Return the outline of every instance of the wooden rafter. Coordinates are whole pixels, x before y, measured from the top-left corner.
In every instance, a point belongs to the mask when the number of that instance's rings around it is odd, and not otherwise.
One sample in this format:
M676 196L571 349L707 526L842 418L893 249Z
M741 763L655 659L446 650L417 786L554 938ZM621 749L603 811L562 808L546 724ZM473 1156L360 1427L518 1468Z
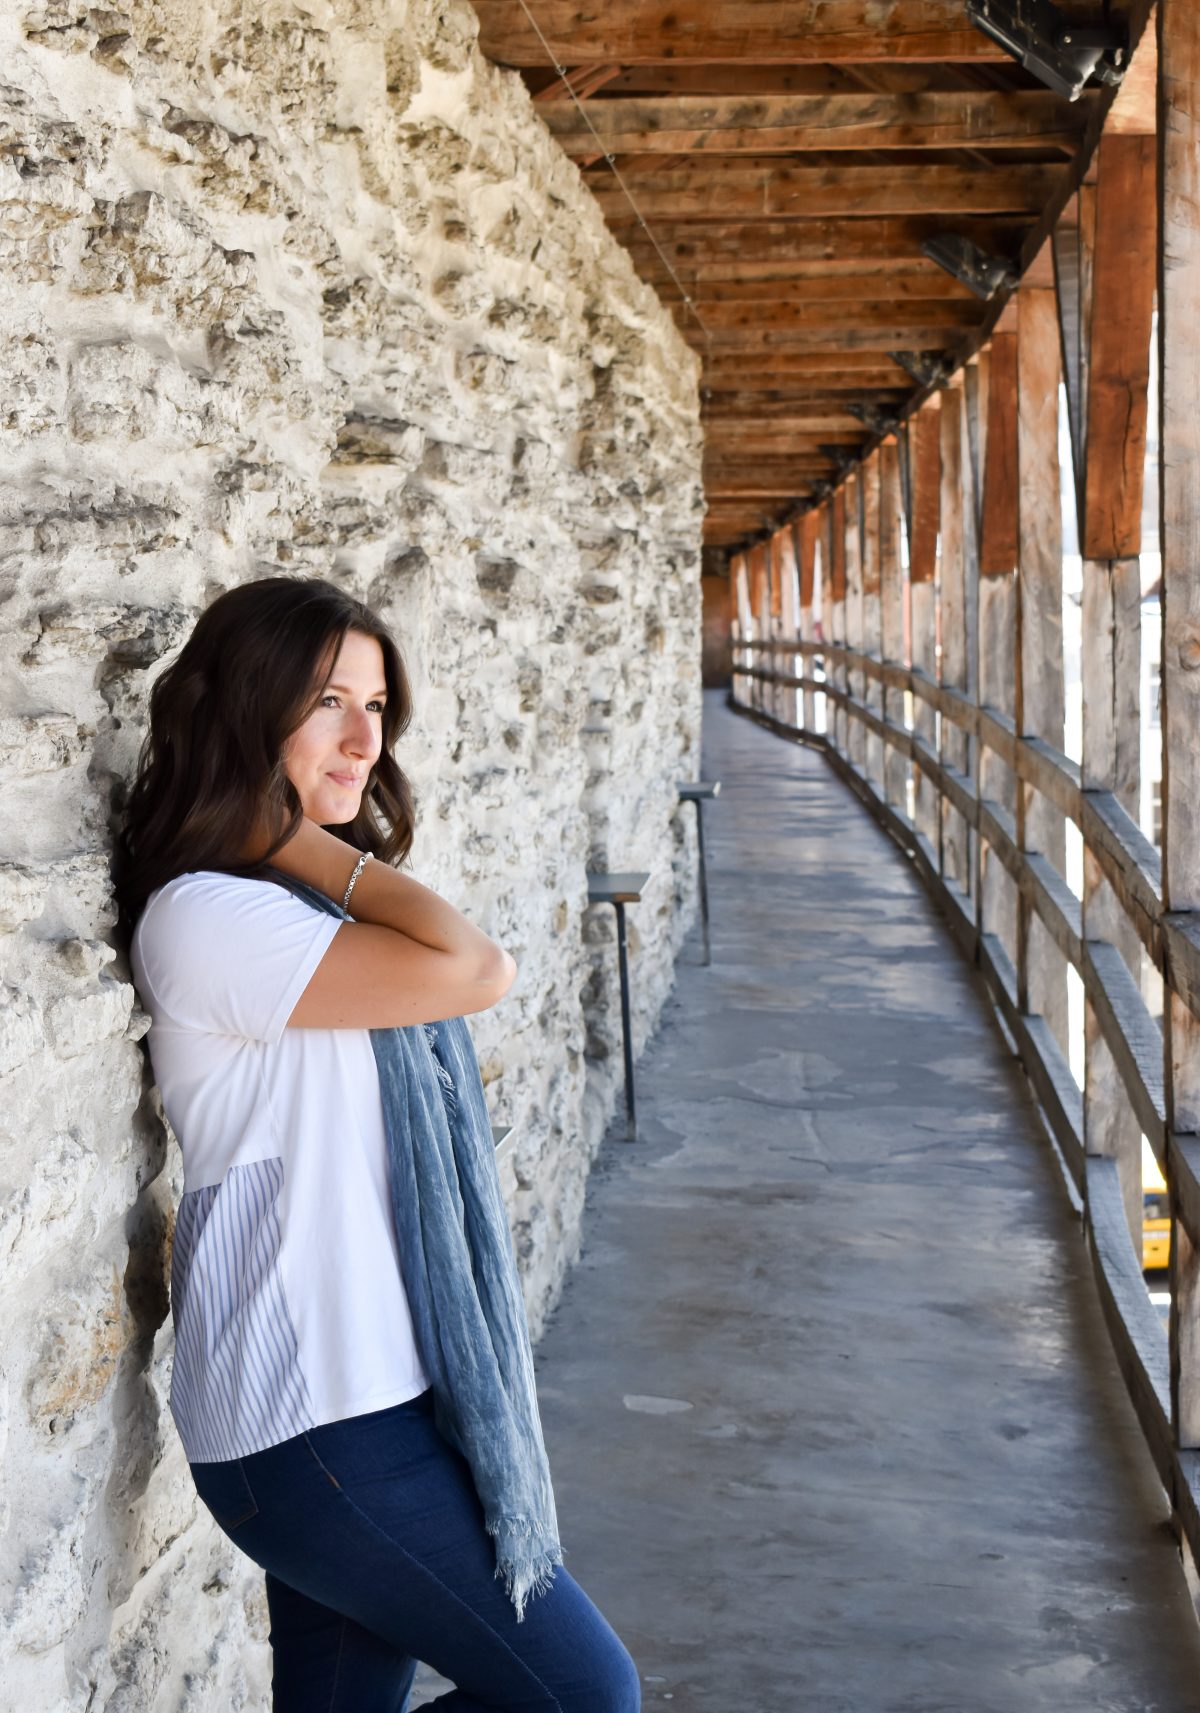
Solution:
M627 246L636 259L657 262L660 248L676 268L691 267L699 271L762 262L776 267L802 263L885 263L899 259L920 259L922 242L945 227L938 215L900 218L886 214L872 217L809 217L802 221L734 220L711 219L702 229L693 222L667 220L655 222L654 237L658 250L640 235L631 235ZM1007 220L962 218L954 229L975 242L1015 252L1030 222L1018 216Z
M858 385L851 394L836 391L787 394L777 397L762 391L736 391L728 389L715 392L707 402L705 420L711 423L727 420L754 420L760 422L799 422L819 419L833 421L844 417L851 397L859 393L876 403L901 402L905 395L898 389L870 391Z
M622 68L619 63L606 65L582 67L564 77L560 77L534 94L535 103L546 104L549 109L560 107L576 112L571 95L582 100L588 98L621 74Z
M862 65L853 63L759 63L743 60L726 63L684 63L662 60L650 64L627 65L605 90L606 98L625 96L707 95L712 96L828 95L861 93L864 88ZM968 68L961 64L895 61L870 65L869 72L873 92L901 95L960 89L965 87L1002 89L1013 87L1005 66L991 65ZM994 82L970 81L980 79L985 72Z
M867 9L860 0L791 0L767 7L713 0L686 0L673 4L657 0L610 0L602 7L573 0L535 0L532 8L538 25L558 63L575 65L616 61L629 65L667 60L692 64L744 60L760 63L934 61L997 61L1003 52L966 22L960 0L877 0ZM517 0L474 0L480 23L480 46L490 59L510 66L545 67L546 50Z
M822 150L880 150L1073 148L1085 123L1093 98L1084 96L1072 104L1049 92L942 92L925 94L740 97L680 97L664 99L614 99L594 104L590 121L609 152L723 153ZM570 100L545 102L543 115L562 147L573 156L594 154L597 143Z
M528 0L544 42L517 0L476 0L482 50L494 61L519 68L543 119L582 173L606 221L699 359L706 493L705 541L747 545L777 531L879 442L879 435L928 395L930 366L953 370L996 329L998 311L923 252L931 237L955 237L1026 270L1072 192L1088 220L1096 204L1096 185L1080 186L1103 120L1137 140L1153 127L1154 81L1144 51L1117 96L1094 85L1072 104L1050 93L967 20L962 0L612 0ZM1011 500L995 486L994 461L1012 436L1007 422L990 450L986 359L971 400L971 459L991 475L1002 510L984 521L984 560L1010 558ZM933 422L904 431L904 483L928 495L930 447L948 431ZM1128 6L1131 44L1139 41L1150 0L1118 0ZM1086 374L1081 373L1071 423L1088 429ZM1093 0L1056 0L1068 15L1094 20ZM1134 508L1133 485L1115 491L1113 504ZM919 562L930 565L927 501ZM1045 291L1051 283L1043 261L1028 282ZM1086 371L1088 329L1082 326L1076 344ZM604 156L615 158L627 195Z
M875 300L892 302L909 300L978 302L968 287L931 265L921 269L902 266L866 271L828 271L800 277L784 272L767 279L688 283L690 299L702 307L734 303L750 305L791 304L833 301L844 305ZM678 301L678 291L664 283L659 289L664 301Z
M936 331L974 327L982 319L975 299L962 301L937 298L895 301L857 298L849 292L841 302L834 296L814 301L734 301L707 300L702 306L703 323L715 333L720 330L817 329L836 331L844 328L850 316L858 329L882 328L901 341L909 337L909 327Z
M759 357L774 366L775 355L796 357L800 356L870 354L878 361L898 346L943 347L951 343L954 330L943 320L916 321L912 316L879 314L877 306L873 314L865 310L851 322L789 330L768 328L715 329L706 336L691 322L682 322L680 331L686 342L716 358ZM961 326L976 326L974 321L966 321Z
M811 219L815 217L925 215L1032 214L1047 201L1055 171L1047 167L973 170L944 166L775 166L765 171L745 168L736 159L668 172L626 175L637 204L636 213L623 189L607 177L597 181L595 198L609 222L616 227L637 223L638 218L701 221Z

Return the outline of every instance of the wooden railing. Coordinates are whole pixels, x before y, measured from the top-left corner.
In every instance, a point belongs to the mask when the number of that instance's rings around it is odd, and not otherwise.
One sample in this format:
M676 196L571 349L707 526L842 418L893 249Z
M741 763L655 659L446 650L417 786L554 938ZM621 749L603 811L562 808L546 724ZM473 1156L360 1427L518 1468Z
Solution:
M1018 735L1012 719L917 671L847 647L793 637L754 639L735 630L731 702L780 733L819 747L913 861L968 955L978 962L1079 1194L1095 1273L1117 1359L1157 1466L1194 1556L1200 1558L1200 1452L1181 1446L1172 1422L1169 1360L1197 1332L1172 1317L1169 1340L1150 1300L1141 1271L1140 1137L1144 1132L1175 1191L1176 1243L1200 1247L1200 1139L1167 1130L1162 1032L1121 949L1084 931L1080 900L1044 854L1021 847L1011 809L982 793L970 773L946 761L948 726L971 748L986 749L1047 805L1072 823L1168 989L1200 1018L1200 918L1163 912L1159 854L1112 791L1083 788L1078 764L1042 740ZM1077 973L1132 1122L1118 1133L1125 1148L1116 1154L1091 1150L1085 1137L1083 1095L1052 1027L1019 999L1018 949L985 924L982 885L960 887L952 872L953 842L937 835L951 812L969 829L976 861L968 873L978 878L988 851L1004 866L1027 910L1015 916L1017 933L1035 917L1063 958ZM909 767L936 795L938 811L932 839L896 797L909 795ZM910 697L911 723L880 712L880 697L844 689L846 681ZM799 724L776 711L774 692L800 691ZM932 744L920 732L922 708L936 716L941 744ZM797 672L772 663L781 655L806 668ZM867 737L878 741L871 765L852 758L868 756ZM827 731L814 729L823 701ZM1121 1178L1137 1189L1127 1196Z
M1142 37L1084 176L1010 298L996 305L989 338L946 379L931 383L835 483L812 492L794 517L730 559L736 600L732 702L779 731L819 746L912 858L984 978L1028 1073L1078 1199L1114 1349L1166 1490L1193 1588L1200 1588L1200 713L1200 10L1193 0L1157 0L1154 29ZM1166 1337L1141 1273L1143 1137L1161 1166L1170 1210L1169 1319ZM1151 720L1152 678L1142 676L1142 613L1161 617L1156 719ZM1079 531L1078 608L1064 596L1064 530L1073 511ZM1142 829L1142 754L1152 779L1161 762L1161 810L1152 841ZM1079 687L1069 704L1065 623L1079 621ZM1060 470L1060 400L1070 457Z

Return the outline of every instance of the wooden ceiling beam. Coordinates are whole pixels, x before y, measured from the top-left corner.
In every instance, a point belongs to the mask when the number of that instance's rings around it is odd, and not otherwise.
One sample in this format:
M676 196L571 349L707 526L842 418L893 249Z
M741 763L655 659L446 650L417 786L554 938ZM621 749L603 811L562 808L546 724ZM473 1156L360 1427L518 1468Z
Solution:
M954 330L945 328L884 325L875 328L849 325L835 329L717 329L704 336L690 322L680 327L681 336L699 356L734 361L760 369L777 368L777 358L793 357L870 355L879 360L906 343L913 348L943 354L950 349Z
M832 444L855 444L865 437L864 425L850 417L845 425L833 426L822 423L804 422L775 424L753 420L718 422L707 419L703 422L706 446L712 450L736 449L748 446L777 447L782 453L792 448L819 452L822 446Z
M684 282L689 297L700 306L737 303L794 304L835 301L845 305L872 301L905 302L914 300L937 301L980 302L965 285L931 264L928 272L883 266L850 272L842 270L799 276L784 272L768 279ZM663 302L680 303L678 289L664 272L661 279L651 280Z
M738 417L753 414L764 420L795 417L807 412L815 415L845 413L847 392L868 395L873 403L903 399L911 389L889 386L877 388L865 386L860 382L841 391L797 390L791 392L777 389L747 387L716 392L704 405L705 418Z
M821 377L821 385L841 386L848 376L856 378L868 374L888 377L893 385L909 387L912 383L908 372L886 353L841 353L830 349L794 357L782 356L776 373L789 379L777 381L777 385L798 385L794 376Z
M908 396L914 389L912 384L902 390L894 380L877 379L874 371L852 371L844 376L809 376L797 371L781 377L773 363L756 363L749 356L727 364L711 364L705 367L701 383L706 409L733 398L760 398L767 402L783 402L794 396L802 403L809 402L810 388L831 382L827 390L829 401L850 396L864 396L884 402L893 397ZM786 390L789 386L795 389L793 394Z
M762 65L743 62L688 64L661 62L649 65L627 65L605 88L604 100L625 96L704 95L712 96L827 95L854 93L863 87L853 66L814 63ZM966 70L962 65L913 62L895 62L871 67L879 92L895 94L917 94L940 89L953 90L963 87ZM996 81L991 87L1004 87L1003 81L1012 69L1011 64L986 68ZM527 80L543 75L529 70ZM979 81L970 87L985 87Z
M976 91L906 95L868 94L750 97L680 97L657 99L613 99L593 104L588 115L608 153L770 153L815 150L877 150L1074 148L1089 115L1095 96L1084 94L1074 104L1048 91L994 93ZM570 100L546 100L540 109L555 138L570 156L594 156L597 141Z
M821 399L814 398L802 391L794 395L780 394L770 376L750 373L739 386L735 375L707 377L703 382L702 415L720 414L723 409L772 411L801 410L844 412L851 401L870 402L886 412L889 408L899 408L911 396L912 388L907 391L861 383L844 387L840 392L831 392Z
M836 441L839 434L849 435L856 439L862 437L864 424L849 411L833 412L821 415L811 413L777 417L749 410L738 416L715 415L710 411L703 412L701 420L705 435L710 443L722 443L727 439L749 434L771 438L814 437L823 443Z
M764 488L728 489L718 483L707 489L711 498L730 496L744 500L754 500L773 504L783 507L811 492L812 483L798 482L793 486L785 488Z
M774 534L784 516L793 512L797 498L807 498L811 490L805 486L785 503L776 505L773 510L765 508L751 512L742 507L730 514L718 513L704 519L702 526L702 542L707 547L730 550L746 538L766 534Z
M648 221L683 220L695 223L882 215L932 215L949 220L961 215L1035 213L1046 203L1063 170L1042 166L1019 169L1005 167L984 171L942 166L862 166L778 167L768 171L745 172L714 161L692 168L630 179L639 214ZM593 194L610 225L618 228L637 223L638 217L621 187L607 178L597 182Z
M874 217L812 218L801 221L714 219L700 226L693 221L677 222L667 219L655 222L654 238L676 271L765 263L777 266L795 262L818 263L920 259L922 241L944 229L945 221L935 214L905 218ZM955 222L955 230L983 247L1015 254L1032 223L1028 217L981 218L966 216ZM629 235L625 245L639 266L644 258L661 267L657 250L639 232Z
M924 295L956 296L963 288L932 261L918 254L896 258L868 257L829 260L720 262L704 265L678 265L669 273L652 251L642 249L636 258L639 275L658 289L660 285L673 287L678 278L693 296L710 291L714 296L729 295L726 289L749 285L766 289L771 283L797 283L801 289L814 291L821 286L845 281L851 290L858 281L897 279L905 282L923 280L930 289ZM903 285L901 291L914 296L914 291Z
M601 6L576 0L537 0L534 9L541 36L533 28L519 0L473 0L480 23L479 46L489 59L511 67L545 67L547 56L543 36L557 65L576 65L617 61L629 65L666 61L691 64L745 60L762 64L818 62L885 63L898 60L989 62L1003 60L1003 50L967 23L961 0L878 0L867 9L860 0L782 0L767 7L736 0L612 0Z
M622 73L623 68L618 62L613 64L584 66L568 72L567 76L559 77L533 94L533 99L536 104L565 108L575 112L572 94L582 100L591 96Z
M888 351L841 351L820 349L808 352L778 351L756 362L745 355L715 347L704 361L703 383L738 384L739 376L764 374L768 379L760 383L756 378L752 384L770 389L808 389L815 385L828 390L845 390L851 387L880 385L912 389L913 382L907 371L893 361Z
M762 468L765 460L780 459L780 467L790 482L798 465L807 470L827 472L833 469L833 461L825 454L819 453L814 445L800 443L747 441L736 446L725 447L709 444L708 448L714 459L721 459L728 450L744 452L750 462L734 466L738 472L745 470L757 480L767 479L771 472ZM846 457L857 456L868 437L864 429L856 439L832 439L830 444L836 444ZM706 462L702 468L708 474L721 467L719 463Z
M785 297L774 302L739 301L705 302L700 310L704 326L714 333L744 329L808 330L813 329L839 330L851 318L855 327L862 330L877 328L891 329L903 345L910 340L909 328L959 330L976 326L982 318L982 306L977 298L965 301L923 300L890 302L863 300L848 294L844 300L829 298L808 302Z
M727 527L747 516L753 516L766 521L793 502L797 494L805 494L812 490L813 482L802 478L788 494L766 495L765 503L752 496L717 496L712 499L707 520L712 528L716 528L723 524Z
M829 476L836 469L835 461L803 454L772 464L769 460L757 458L742 464L717 462L705 463L703 469L706 491L720 491L728 497L752 494L757 497L767 494L785 495L795 491L796 484L806 479L815 481Z
M744 361L757 359L759 368L775 367L776 356L796 356L873 354L877 359L898 348L945 351L960 331L941 324L918 325L891 320L865 326L858 317L852 324L787 329L755 327L710 330L706 335L691 320L678 324L681 335L697 353Z
M829 457L817 447L801 448L794 453L784 449L777 453L762 455L751 452L740 454L736 448L705 449L704 462L706 468L722 470L726 474L741 473L749 479L767 476L776 477L799 464L804 466L823 467L836 460ZM865 430L858 437L865 438Z

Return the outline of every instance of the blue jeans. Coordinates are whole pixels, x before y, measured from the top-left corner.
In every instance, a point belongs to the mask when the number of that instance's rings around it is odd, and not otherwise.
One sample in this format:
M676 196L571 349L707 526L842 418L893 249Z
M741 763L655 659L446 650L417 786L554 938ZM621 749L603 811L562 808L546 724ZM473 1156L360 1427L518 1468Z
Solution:
M495 1572L495 1555L467 1462L435 1428L431 1389L404 1404L320 1426L243 1459L191 1465L198 1494L226 1535L266 1572L275 1713L405 1713L418 1660L425 1662L457 1687L427 1705L448 1713L640 1713L640 1680L633 1660L609 1624L563 1566L556 1567L551 1590L528 1598L522 1623Z

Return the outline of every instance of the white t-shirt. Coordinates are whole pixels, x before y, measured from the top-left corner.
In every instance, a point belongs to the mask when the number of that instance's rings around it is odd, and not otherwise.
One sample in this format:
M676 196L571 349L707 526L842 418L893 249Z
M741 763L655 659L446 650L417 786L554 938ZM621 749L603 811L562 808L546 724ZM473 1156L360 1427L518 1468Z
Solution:
M402 1276L390 1196L386 1140L377 1069L367 1029L285 1028L293 1008L341 924L274 883L197 870L178 877L151 894L136 927L130 952L134 978L152 1022L148 1045L165 1110L183 1152L186 1185L176 1217L171 1288L176 1343L170 1405L190 1462L242 1457L318 1425L406 1401L430 1385L419 1356Z

